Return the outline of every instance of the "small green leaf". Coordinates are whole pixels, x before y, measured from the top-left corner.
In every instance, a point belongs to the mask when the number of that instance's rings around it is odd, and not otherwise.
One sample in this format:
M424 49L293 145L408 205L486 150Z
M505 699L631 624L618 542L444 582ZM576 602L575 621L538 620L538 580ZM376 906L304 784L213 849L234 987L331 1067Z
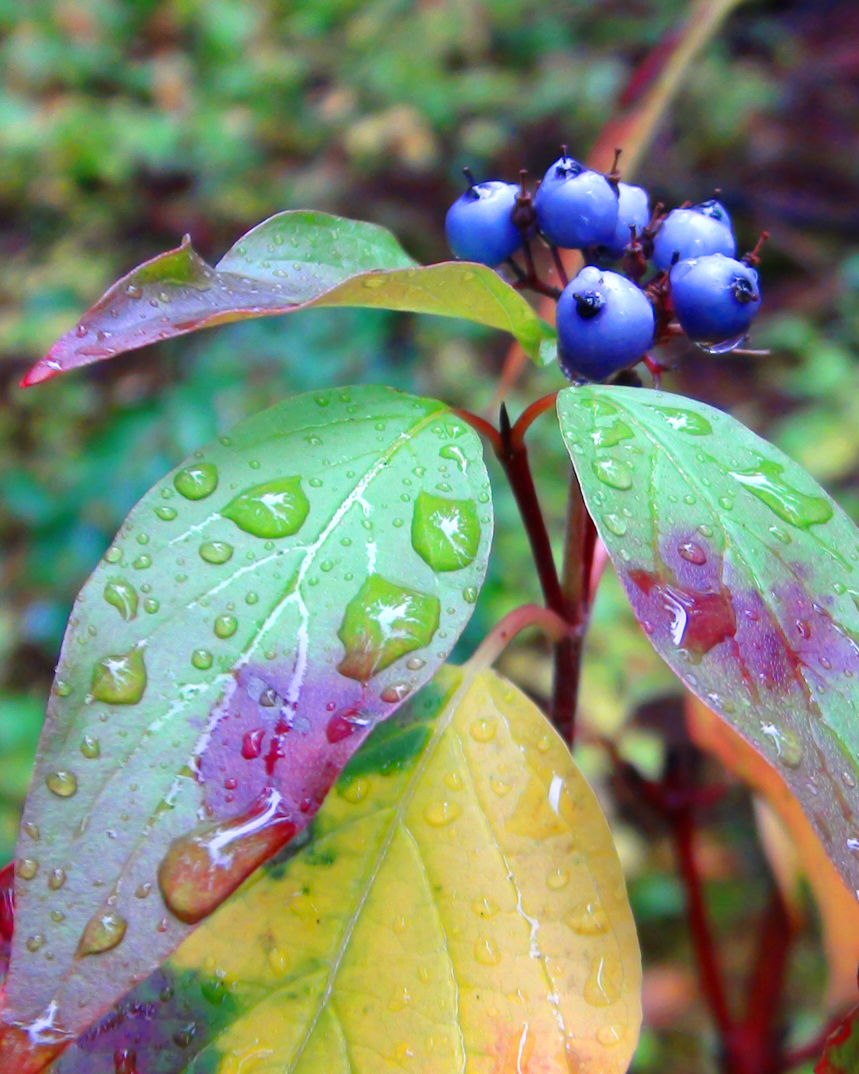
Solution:
M374 727L431 677L463 630L485 571L492 530L491 502L480 442L471 427L442 404L374 386L298 395L242 423L159 482L136 506L78 600L63 645L16 856L33 864L16 877L16 927L3 1018L20 1026L51 1018L52 1040L72 1039L159 963L258 866L307 827L343 765ZM419 497L440 493L454 505L466 504L477 544L456 570L437 569L413 546L413 518ZM147 604L137 607L131 594L139 590Z
M859 887L859 531L829 496L797 464L727 415L701 403L656 391L591 386L564 390L557 401L561 427L587 503L636 614L657 651L696 695L741 733L782 774L851 891Z
M247 232L214 269L196 255L187 236L180 247L144 263L113 285L70 332L66 333L21 382L30 386L62 372L109 358L144 345L214 325L319 306L360 307L418 312L465 319L510 332L539 365L554 359L556 331L539 317L523 297L487 266L455 261L419 268L388 231L378 226L301 209L280 213ZM192 491L194 481L201 482L200 495L207 496L205 477L195 465L179 481Z

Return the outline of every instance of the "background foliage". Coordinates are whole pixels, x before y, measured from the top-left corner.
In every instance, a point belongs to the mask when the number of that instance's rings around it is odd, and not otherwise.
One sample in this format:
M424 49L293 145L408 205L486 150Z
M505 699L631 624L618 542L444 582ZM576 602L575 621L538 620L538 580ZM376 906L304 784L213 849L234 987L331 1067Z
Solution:
M0 356L5 404L0 412L0 858L9 858L54 663L71 601L130 507L168 468L225 427L288 394L345 381L388 383L479 409L491 399L508 340L464 323L369 311L320 311L235 325L145 351L24 393L15 387L20 375L120 273L190 233L202 255L215 260L248 226L282 208L311 207L374 221L394 230L412 255L425 262L445 257L441 220L467 162L481 177L543 171L563 140L582 155L616 107L635 65L675 26L686 5L676 0L144 0L0 0ZM847 0L743 4L701 58L637 177L669 204L705 198L718 186L746 245L766 226L772 236L763 266L766 305L754 342L773 351L759 359L688 354L665 385L727 409L795 457L859 518L859 159L859 11ZM679 890L662 834L623 814L605 787L644 945L646 1030L636 1062L638 1071L705 1072L704 1016L695 1001ZM611 576L601 590L584 675L582 764L598 783L606 762L594 738L609 734L645 772L658 769L666 739L680 727L679 688L649 649ZM730 967L740 971L748 958L745 926L767 897L768 874L757 847L751 801L739 787L711 815L701 848ZM522 533L504 483L498 480L496 556L461 654L505 611L538 593ZM812 921L798 950L790 988L795 1034L814 1021L825 975ZM566 487L565 452L548 422L534 429L534 457L549 515L559 521ZM526 642L508 652L504 670L540 699L549 685L548 654ZM560 385L557 370L528 371L510 407Z

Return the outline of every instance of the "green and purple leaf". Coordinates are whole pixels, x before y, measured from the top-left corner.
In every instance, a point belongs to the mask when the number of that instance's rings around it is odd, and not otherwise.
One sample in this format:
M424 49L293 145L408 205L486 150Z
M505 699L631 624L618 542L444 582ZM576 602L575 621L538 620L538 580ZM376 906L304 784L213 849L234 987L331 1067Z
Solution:
M252 229L212 268L195 252L187 235L181 246L140 265L113 285L25 376L21 384L31 386L66 371L111 358L149 344L227 322L280 314L313 307L360 307L417 312L464 319L510 332L533 359L544 365L554 358L556 332L539 318L523 296L486 266L452 261L420 268L405 252L391 233L376 225L303 209L279 213Z
M638 618L654 646L685 684L779 769L851 891L859 887L859 532L838 505L794 462L727 415L699 402L657 391L597 386L565 389L557 399L561 427L588 506Z
M433 675L466 624L485 571L492 530L490 493L479 440L471 428L442 404L375 386L300 395L244 422L158 483L135 508L76 602L64 642L17 849L15 936L2 1016L7 1026L6 1056L28 1044L49 1048L74 1038L157 965L256 868L307 826L341 769L372 729Z

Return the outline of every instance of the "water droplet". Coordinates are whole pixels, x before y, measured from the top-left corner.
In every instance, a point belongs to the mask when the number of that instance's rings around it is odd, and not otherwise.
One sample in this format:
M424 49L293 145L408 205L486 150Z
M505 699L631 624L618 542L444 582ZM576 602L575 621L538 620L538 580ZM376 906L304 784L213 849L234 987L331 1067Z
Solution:
M123 940L127 927L127 922L122 916L112 911L104 913L98 913L92 917L85 928L76 952L78 958L105 952L114 948Z
M674 430L684 432L690 435L699 436L712 434L712 426L704 417L695 412L677 408L653 407L655 411L665 417L666 421Z
M368 780L361 778L357 778L351 780L345 785L340 793L343 798L353 804L357 804L365 798L369 790L370 785Z
M454 821L462 812L462 807L456 802L445 800L440 800L427 805L424 811L424 817L428 824L434 827L442 827Z
M233 546L226 542L218 541L209 541L200 545L199 550L200 557L206 562L215 565L220 565L230 560L234 552Z
M547 736L543 736L536 742L536 748L541 752L547 752L551 746L551 739Z
M226 639L232 636L238 628L238 621L236 617L230 614L224 614L217 617L214 621L213 629L216 636L221 639Z
M475 900L471 904L472 913L483 919L488 919L494 917L499 911L499 907L491 898L484 897L479 900Z
M406 683L395 683L385 688L380 695L380 699L386 703L398 703L405 699L411 691L411 686Z
M511 789L511 784L507 782L499 776L491 775L489 781L490 787L497 796L504 797Z
M136 617L138 604L138 594L132 585L120 578L107 583L104 592L104 598L107 603L116 608L124 621L129 621Z
M37 874L39 867L38 861L34 859L25 857L18 860L15 868L15 872L18 877L24 880L32 880Z
M617 514L610 513L602 516L602 520L607 529L613 534L619 537L624 536L627 532L627 524L625 520Z
M142 648L136 646L124 654L110 655L103 658L95 665L91 691L92 695L96 700L111 704L136 704L141 698L145 690L147 678Z
M346 608L338 634L346 652L337 669L344 676L366 683L376 674L407 653L428 645L438 628L441 602L436 598L395 584L376 574L369 576Z
M43 945L45 941L45 938L43 934L35 934L28 938L26 942L26 949L32 953L37 952Z
M420 670L424 667L426 662L422 659L417 657L411 657L406 662L407 669L414 671Z
M147 898L151 890L151 883L146 883L138 885L135 889L134 894L136 898L141 899Z
M296 832L296 825L284 815L281 795L270 787L248 812L225 821L202 827L174 841L159 866L158 878L161 891L169 910L183 922L194 924L210 914L260 865L286 844Z
M570 879L570 873L563 869L556 869L549 872L546 879L546 886L551 890L555 891L563 889L568 883Z
M451 771L444 775L443 780L446 786L453 790L457 791L462 790L464 785L461 775L455 771Z
M824 524L832 518L833 512L829 503L821 497L800 492L786 482L782 476L785 467L769 460L761 460L759 467L751 470L731 472L732 476L784 521L798 528L808 529L813 525Z
M84 324L80 323L75 327L75 333L78 338L82 338L86 336L88 332L87 328Z
M581 935L594 936L608 932L610 926L608 918L598 899L579 903L564 919L572 930Z
M174 477L173 483L177 491L186 498L194 501L203 499L215 491L218 484L218 470L213 464L203 462L191 465L178 472Z
M592 1006L598 1007L609 1006L619 998L623 977L623 972L620 962L613 956L595 958L592 963L590 973L584 988L584 999Z
M245 599L246 604L250 605L254 605L258 602L259 598L258 593L251 591L246 594Z
M432 569L443 572L462 569L475 559L480 540L480 525L478 520L476 504L470 500L451 500L421 492L415 500L411 531L411 541L416 552Z
M386 285L386 277L380 274L376 274L367 277L362 280L362 284L366 289L376 290Z
M134 300L138 300L142 298L143 292L142 288L134 284L130 284L125 287L125 292L128 297Z
M610 458L593 460L591 465L595 476L605 485L621 491L630 489L633 484L633 473L629 465L621 460Z
M104 558L106 562L113 564L118 563L122 557L122 553L121 549L115 546L111 546L105 553Z
M197 649L192 653L191 658L192 665L199 670L207 670L212 667L213 659L212 653L207 650L201 649Z
M39 826L28 821L22 824L22 830L34 841L40 841L40 831Z
M800 740L793 732L781 729L771 723L761 724L761 732L772 741L775 746L778 759L788 768L795 769L801 765L803 757L803 748Z
M241 752L243 758L247 760L252 760L260 756L265 733L264 729L256 729L246 733L243 737Z
M476 741L483 743L488 742L495 738L497 730L497 724L495 720L491 719L483 719L473 722L470 727L469 732L472 738Z
M634 438L633 430L624 422L619 419L608 426L596 428L590 435L595 447L612 447L624 440Z
M493 966L498 964L501 960L501 955L494 941L490 938L483 937L476 939L473 950L475 960L479 963L486 966Z
M57 923L61 923L65 918L65 914L61 911L57 910L53 910L50 912L50 916L53 921Z
M45 781L48 788L54 795L64 798L70 797L76 793L77 787L77 778L72 772L64 770L59 771L48 774Z
M705 353L718 355L731 352L740 346L747 338L746 334L742 334L726 341L706 344L700 341L698 345Z
M151 598L144 601L144 609L147 613L152 614L156 613L160 609L160 604L158 600L152 599Z
M478 598L479 592L478 587L472 586L468 586L463 589L462 594L463 600L468 604L475 604Z
M604 1024L597 1029L596 1037L598 1042L605 1047L612 1047L621 1041L625 1035L623 1027L612 1024Z
M138 1074L136 1062L137 1057L135 1049L127 1049L123 1048L115 1051L113 1056L114 1070L114 1074Z
M231 520L243 531L260 538L275 539L292 535L301 528L309 511L309 503L301 487L301 477L288 475L251 488L235 497L221 512L223 516Z
M66 882L66 872L61 868L55 868L50 872L48 879L48 887L52 890L60 890Z
M706 554L703 548L695 542L691 541L687 541L678 545L678 554L685 560L695 565L702 566L706 564L707 560Z
M98 739L89 735L85 735L80 744L80 751L83 756L89 759L97 759L100 755L100 744Z
M162 520L169 521L175 519L177 515L177 510L168 505L166 506L160 506L155 509L155 512L158 518Z

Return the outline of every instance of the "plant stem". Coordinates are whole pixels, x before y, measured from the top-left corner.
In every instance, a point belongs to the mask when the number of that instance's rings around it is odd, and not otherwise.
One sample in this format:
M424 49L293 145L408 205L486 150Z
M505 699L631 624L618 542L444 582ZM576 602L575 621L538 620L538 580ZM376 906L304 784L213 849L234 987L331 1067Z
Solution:
M486 636L470 658L468 663L473 666L489 666L494 663L512 639L525 628L536 627L556 643L568 634L569 626L565 621L550 609L532 604L525 604L510 611Z
M724 984L708 919L701 880L694 854L694 825L691 807L686 805L670 811L669 816L679 871L686 892L688 920L699 973L700 986L717 1026L722 1041L726 1044L731 1040L734 1029L725 994Z

